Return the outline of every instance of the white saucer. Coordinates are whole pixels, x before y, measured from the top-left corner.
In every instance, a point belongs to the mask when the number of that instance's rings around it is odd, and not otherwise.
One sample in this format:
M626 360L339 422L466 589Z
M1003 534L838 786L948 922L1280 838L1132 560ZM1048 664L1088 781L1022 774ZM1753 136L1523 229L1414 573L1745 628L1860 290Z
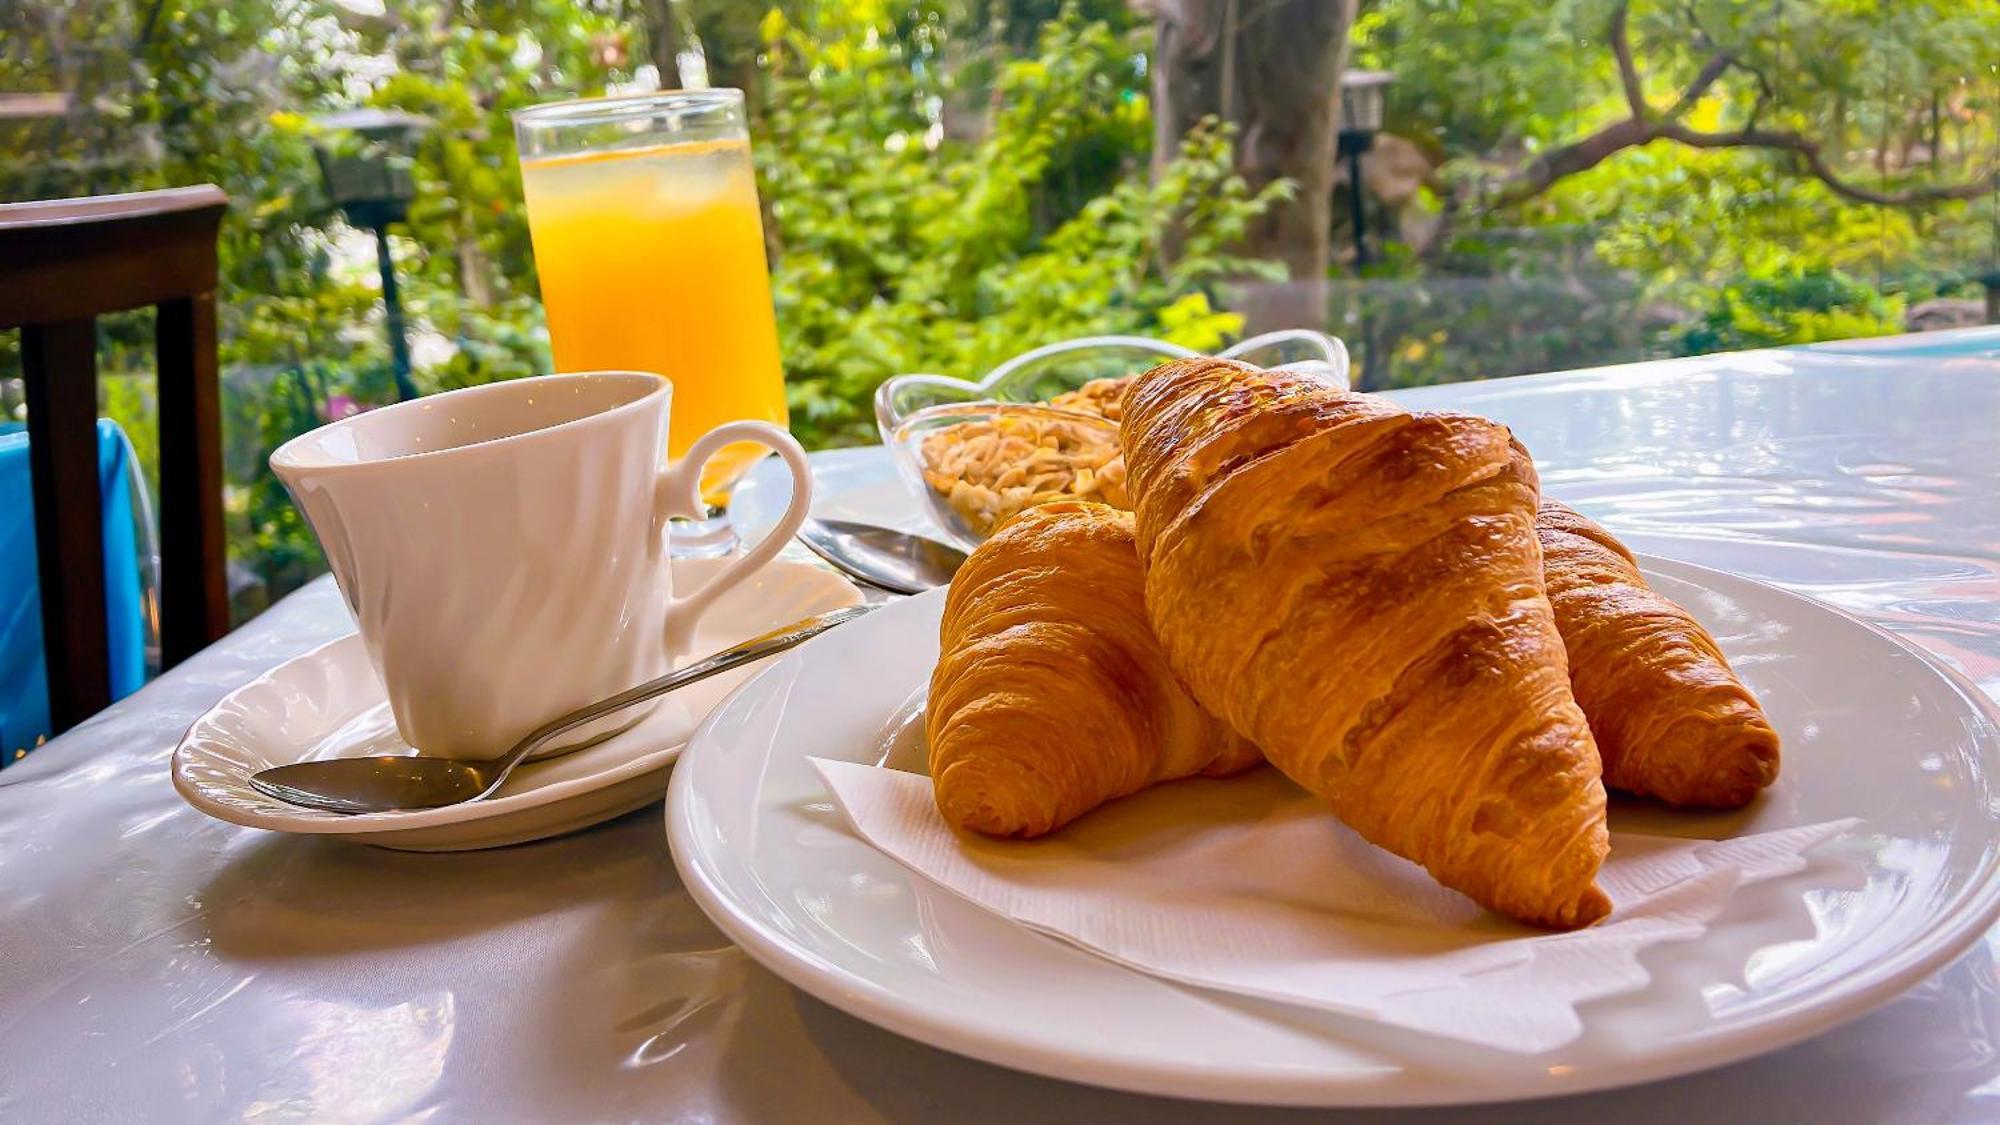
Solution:
M1866 1013L1953 960L2000 916L2000 714L1974 685L1902 641L1816 601L1705 568L1641 557L1650 581L1708 625L1784 736L1784 772L1771 790L1742 812L1680 813L1639 802L1617 801L1612 818L1624 830L1716 838L1857 816L1861 824L1831 848L1843 859L1739 890L1702 938L1648 955L1649 985L1583 1006L1584 1038L1548 1054L1522 1056L1479 1050L1354 1018L1227 997L1145 976L1000 918L927 881L863 841L844 822L808 758L877 762L892 747L935 663L943 590L896 603L777 659L709 716L674 773L665 815L673 856L689 893L729 937L784 980L853 1015L946 1050L1049 1076L1130 1090L1216 1100L1297 1105L1417 1105L1544 1097L1655 1080L1772 1051Z
M575 831L658 800L688 735L709 712L767 660L676 691L633 727L586 749L522 766L492 799L438 809L350 816L292 806L262 795L248 786L249 775L271 766L330 757L413 752L395 733L383 687L355 633L299 656L232 692L192 724L173 754L171 769L176 789L194 808L231 823L283 832L337 835L362 843L419 851L469 850L523 842ZM861 594L841 577L816 565L776 560L720 598L695 629L695 652L709 653L808 615L859 602ZM726 560L690 559L673 562L677 587L687 590L707 580Z

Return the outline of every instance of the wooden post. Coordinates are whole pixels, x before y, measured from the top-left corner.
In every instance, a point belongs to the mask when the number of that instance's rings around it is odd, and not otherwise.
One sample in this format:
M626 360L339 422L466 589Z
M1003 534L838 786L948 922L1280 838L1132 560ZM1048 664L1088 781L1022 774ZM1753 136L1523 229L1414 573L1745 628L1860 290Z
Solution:
M227 632L229 626L223 521L216 313L213 292L160 303L157 322L161 564L161 645L163 666L172 666Z
M102 508L96 434L95 325L87 318L24 327L22 339L44 644L52 725L60 732L110 703L109 669L106 654L105 570L103 565Z

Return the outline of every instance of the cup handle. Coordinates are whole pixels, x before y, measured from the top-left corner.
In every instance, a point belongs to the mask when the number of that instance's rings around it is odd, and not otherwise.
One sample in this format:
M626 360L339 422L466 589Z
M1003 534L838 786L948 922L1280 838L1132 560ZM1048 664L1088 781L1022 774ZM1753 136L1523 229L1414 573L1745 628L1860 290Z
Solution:
M765 537L693 593L673 597L667 609L663 639L671 655L684 655L691 642L693 625L719 596L771 560L797 532L809 513L813 480L804 450L788 432L765 421L730 421L710 431L696 441L678 463L659 474L654 508L664 535L670 518L700 519L707 512L700 493L701 474L706 462L725 446L743 441L761 444L776 452L785 462L794 480L792 498L783 516Z

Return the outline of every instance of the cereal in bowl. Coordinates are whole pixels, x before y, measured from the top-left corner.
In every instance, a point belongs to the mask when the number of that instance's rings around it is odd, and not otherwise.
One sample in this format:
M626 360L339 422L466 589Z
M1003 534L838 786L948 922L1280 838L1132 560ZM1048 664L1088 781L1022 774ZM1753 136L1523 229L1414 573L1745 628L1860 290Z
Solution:
M1124 465L1115 432L1086 421L1068 420L1046 413L1023 413L955 424L934 431L921 440L921 457L924 479L980 539L1026 507L1053 500L1091 500L1127 508Z

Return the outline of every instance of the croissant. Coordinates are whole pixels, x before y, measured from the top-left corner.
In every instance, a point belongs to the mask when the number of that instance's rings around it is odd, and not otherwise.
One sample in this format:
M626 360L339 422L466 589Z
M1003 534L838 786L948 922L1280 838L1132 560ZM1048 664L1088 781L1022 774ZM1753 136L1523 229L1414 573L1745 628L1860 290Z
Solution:
M1756 700L1734 674L1710 634L1678 606L1648 588L1629 552L1607 530L1555 500L1542 500L1538 522L1547 589L1569 657L1572 689L1595 734L1607 786L1683 805L1738 807L1775 779L1779 766L1779 738Z
M1571 694L1563 649L1544 590L1534 525L1539 485L1526 451L1496 422L1458 414L1420 414L1299 375L1198 358L1171 362L1140 376L1125 398L1122 433L1149 613L1169 663L1197 701L1226 721L1365 838L1425 867L1435 878L1493 910L1531 923L1566 928L1587 925L1609 913L1609 899L1593 882L1608 849L1601 771L1588 725Z
M1026 510L975 550L957 573L948 592L941 628L941 654L931 681L926 723L935 800L947 822L992 836L1036 836L1052 831L1106 802L1172 778L1235 774L1262 761L1257 750L1195 704L1174 679L1147 622L1131 515L1099 504L1059 501Z

